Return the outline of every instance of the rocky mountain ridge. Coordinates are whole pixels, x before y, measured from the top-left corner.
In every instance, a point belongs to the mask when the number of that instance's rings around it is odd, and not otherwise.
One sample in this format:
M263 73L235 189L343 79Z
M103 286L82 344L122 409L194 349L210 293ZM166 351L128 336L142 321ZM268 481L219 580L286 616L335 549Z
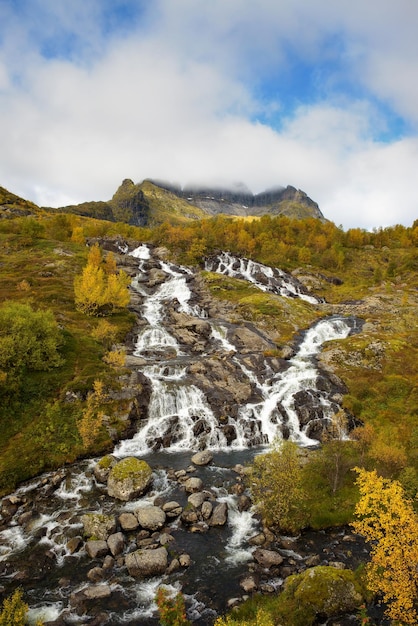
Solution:
M291 186L279 187L254 195L245 186L240 185L233 189L217 187L181 187L165 182L146 180L138 184L129 179L124 179L109 201L90 201L58 208L41 207L46 211L68 213L116 222L126 223L137 226L154 226L167 221L171 223L184 223L191 219L200 219L220 214L240 217L270 215L285 215L295 218L314 218L326 221L317 204L306 193ZM7 218L38 213L41 209L34 204L23 199L0 187L0 217Z

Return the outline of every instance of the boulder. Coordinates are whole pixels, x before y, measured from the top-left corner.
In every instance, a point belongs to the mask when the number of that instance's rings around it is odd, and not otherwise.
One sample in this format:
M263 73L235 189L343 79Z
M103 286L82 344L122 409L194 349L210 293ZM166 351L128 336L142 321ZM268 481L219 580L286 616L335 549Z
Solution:
M200 466L208 465L213 459L213 455L210 451L206 450L205 450L198 452L194 455L193 455L191 460L193 464Z
M202 492L195 492L197 493L192 493L188 498L188 503L191 505L196 509L201 507L205 500L205 494Z
M201 479L197 477L190 477L185 481L184 486L187 492L192 493L201 491L203 487L203 483Z
M122 532L118 532L110 535L107 540L107 543L111 553L113 556L117 556L122 553L124 549L125 541L124 536Z
M144 550L140 549L128 554L125 558L125 563L129 573L129 575L135 578L142 578L160 575L164 574L167 568L168 562L167 550L163 547L152 550Z
M154 531L161 529L164 525L166 520L166 515L160 507L150 505L148 506L140 507L135 511L135 515L137 518L140 526L144 529Z
M110 534L114 533L116 529L116 521L114 516L101 513L87 513L82 516L81 519L83 526L85 535L92 538L106 541Z
M122 530L127 531L131 531L135 530L139 527L139 523L137 517L133 513L128 512L122 513L119 517L119 522Z
M170 518L178 517L182 513L183 509L179 503L175 501L171 501L166 503L162 506L162 510L165 512L167 517Z
M310 614L313 618L317 615L321 615L321 623L324 616L328 618L347 612L355 612L364 601L362 590L353 571L346 569L342 570L326 566L318 566L306 570L302 573L293 575L287 578L284 585L284 594L299 607L304 607L306 614Z
M222 526L226 524L227 520L228 509L226 503L220 503L214 507L212 515L209 521L210 526Z
M117 459L113 455L109 454L101 458L96 464L93 469L94 474L97 481L101 483L106 483L110 471L113 466L117 463Z
M255 561L262 567L268 569L272 567L278 566L282 564L284 559L279 553L273 551L260 548L257 548L253 554Z
M118 462L111 468L108 479L107 486L109 496L125 501L141 496L150 486L152 479L152 472L151 468L145 461L132 457L127 457Z
M106 555L109 551L108 543L104 540L91 540L86 542L85 548L88 555L92 558L97 558Z

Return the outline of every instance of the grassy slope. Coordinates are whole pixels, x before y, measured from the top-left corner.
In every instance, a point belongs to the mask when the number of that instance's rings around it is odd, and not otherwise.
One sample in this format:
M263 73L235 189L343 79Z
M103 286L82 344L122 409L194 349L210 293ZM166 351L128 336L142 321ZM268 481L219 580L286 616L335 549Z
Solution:
M20 227L27 218L3 221L0 225L0 303L6 300L15 300L30 303L35 309L50 309L62 328L62 353L66 361L62 367L46 372L25 372L21 388L11 393L3 389L0 406L0 420L2 427L2 437L0 443L0 493L11 489L15 483L31 476L44 469L54 468L88 452L83 448L76 426L76 420L80 418L86 394L91 388L94 380L100 378L109 386L117 384L114 370L102 361L104 347L90 336L98 320L86 317L74 309L73 282L75 274L79 273L86 260L87 250L86 245L40 237L30 240L21 234ZM118 327L119 339L123 339L131 327L133 319L130 312L126 311L112 317L111 322ZM107 449L111 442L104 428L95 445L95 450Z

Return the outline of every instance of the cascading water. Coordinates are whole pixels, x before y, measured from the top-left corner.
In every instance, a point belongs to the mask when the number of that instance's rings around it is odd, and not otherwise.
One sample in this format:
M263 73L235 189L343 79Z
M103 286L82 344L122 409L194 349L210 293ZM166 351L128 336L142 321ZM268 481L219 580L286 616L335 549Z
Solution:
M317 389L317 371L314 358L325 341L342 338L350 334L350 321L339 318L324 319L306 332L295 355L283 371L278 371L266 360L262 366L252 367L250 361L242 359L229 331L232 326L209 318L203 307L190 303L193 295L189 285L194 276L191 270L153 259L150 248L143 245L129 253L138 260L138 276L130 285L142 302L142 316L145 324L136 341L133 354L145 363L138 367L150 383L151 392L146 419L141 420L137 434L131 439L120 442L114 450L114 457L136 456L145 458L156 470L153 491L141 503L151 503L157 498L180 499L185 497L176 483L168 479L164 467L183 469L189 465L191 452L208 448L215 452L216 470L202 467L197 473L217 497L218 502L227 504L229 512L227 527L207 535L195 535L173 525L172 529L179 547L190 553L193 564L189 571L137 583L121 572L110 588L118 599L117 606L103 602L112 624L155 624L155 591L161 583L178 586L181 582L196 624L212 624L216 613L205 605L215 605L216 610L223 610L229 594L238 592L238 579L252 552L247 540L257 532L257 521L250 510L239 510L237 496L227 492L233 466L251 459L258 448L285 434L301 445L318 444L312 436L312 422L332 420L335 409L324 391ZM83 529L79 518L84 512L113 510L117 514L135 509L141 502L115 505L96 481L92 469L95 462L85 462L63 472L60 484L52 493L45 492L46 479L37 479L15 493L19 502L32 499L37 513L25 524L17 517L9 527L0 530L0 572L5 588L9 589L13 570L20 571L32 558L31 554L44 550L48 555L45 564L48 574L43 577L38 573L28 586L33 616L39 616L42 608L53 620L66 609L70 595L84 588L90 564L84 552L72 552L68 546L69 539L77 537ZM193 375L205 360L217 362L224 359L235 368L239 378L252 392L254 399L218 416L214 405L218 391L201 389ZM265 290L318 303L284 273L247 260L240 260L225 254L208 263L207 268L229 275L243 277ZM171 331L168 310L209 325L204 349L196 353L193 345L182 342ZM295 402L295 394L309 392L320 408L301 425ZM150 269L158 270L158 281L149 281Z
M277 268L272 268L253 261L249 259L238 258L226 252L222 253L207 260L205 264L205 270L212 271L231 277L244 279L250 282L263 291L271 292L286 297L298 297L313 304L318 304L321 300L309 294L302 284L288 274Z

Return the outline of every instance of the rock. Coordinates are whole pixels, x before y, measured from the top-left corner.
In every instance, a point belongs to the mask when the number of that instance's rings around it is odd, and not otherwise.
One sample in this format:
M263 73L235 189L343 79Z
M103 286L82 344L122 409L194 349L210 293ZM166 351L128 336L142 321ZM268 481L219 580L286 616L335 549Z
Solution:
M90 558L97 558L106 555L109 551L107 543L105 540L90 540L86 542L85 549Z
M69 539L66 545L67 549L68 550L70 554L74 554L76 552L80 549L83 543L83 539L79 536L77 536L70 539Z
M146 492L150 485L152 480L152 472L151 468L145 461L132 457L126 457L114 465L110 471L107 484L108 492L109 496L114 497L120 500L127 501L133 498L137 498Z
M162 506L162 510L165 512L167 517L170 518L178 517L182 513L183 509L178 502L175 501L171 501L166 503Z
M248 543L251 545L260 546L266 543L266 539L264 533L260 533L248 539Z
M119 517L119 522L122 530L127 531L131 531L135 530L139 527L139 523L137 517L132 513L126 512L128 513L122 513Z
M166 571L168 563L167 550L163 547L152 550L144 550L140 549L125 556L125 563L130 576L137 578L144 578L150 576L162 575Z
M185 553L179 556L179 562L181 566L185 568L190 566L191 564L191 556Z
M279 553L273 551L260 548L257 548L253 555L255 560L258 564L264 568L269 569L272 567L278 566L282 564L284 559Z
M333 567L333 568L342 570L346 568L346 567L345 563L337 561L329 561L328 564L329 567Z
M240 581L240 586L246 594L247 593L251 593L257 590L257 584L254 577L252 576L246 576L245 578Z
M82 516L81 519L84 529L85 535L97 539L106 541L110 534L114 533L116 529L116 521L114 516L100 513L87 513Z
M202 466L208 465L213 459L213 455L210 451L206 450L205 450L198 452L194 455L193 455L191 460L195 465Z
M109 454L101 458L96 464L93 469L94 474L97 481L101 483L106 483L108 478L109 473L112 467L117 463L117 459L113 455Z
M274 345L271 341L261 336L261 334L255 332L244 326L243 326L236 329L232 337L232 342L242 354L255 352L256 351L263 352L267 350L271 350Z
M70 605L78 615L82 615L88 613L90 607L94 606L95 603L110 597L112 593L110 585L106 583L102 583L95 585L90 585L79 591L72 593L70 597Z
M357 608L364 602L360 586L356 579L354 572L350 570L341 570L326 566L318 566L306 570L302 573L291 576L285 580L284 593L299 607L305 607L307 611L311 611L312 616L319 615L329 617L335 616L347 612L356 612Z
M320 556L318 555L312 555L308 557L307 557L305 561L305 564L307 568L316 566L320 564Z
M135 514L138 520L140 526L144 529L154 531L158 530L164 526L166 520L166 516L163 510L156 506L151 505L147 506L136 508Z
M185 481L184 486L187 492L192 493L202 491L203 485L203 483L201 479L197 477L190 477Z
M221 503L216 505L214 509L211 517L209 521L210 526L222 526L226 524L227 520L228 509L226 503Z
M205 500L205 494L202 492L195 492L197 493L193 493L188 497L188 501L190 505L197 509L200 508Z
M213 510L213 504L207 501L204 501L201 508L201 513L203 520L208 520L212 514Z
M179 570L180 568L180 564L178 559L176 558L174 558L171 562L166 572L167 575L169 575Z
M104 576L104 571L102 567L95 567L93 568L87 572L87 578L92 582L99 582L103 580Z
M193 509L187 509L182 512L181 517L182 522L186 524L191 524L195 523L199 520L198 513Z
M190 527L190 532L195 533L205 533L209 530L209 526L206 522L202 521L198 521Z
M159 538L159 542L161 546L167 545L173 541L174 541L174 537L168 533L162 533Z
M115 559L110 555L107 555L104 560L102 566L104 570L108 570L114 567L115 563Z
M125 539L122 532L118 532L110 535L107 540L107 543L111 553L113 556L117 556L123 552L125 543Z

